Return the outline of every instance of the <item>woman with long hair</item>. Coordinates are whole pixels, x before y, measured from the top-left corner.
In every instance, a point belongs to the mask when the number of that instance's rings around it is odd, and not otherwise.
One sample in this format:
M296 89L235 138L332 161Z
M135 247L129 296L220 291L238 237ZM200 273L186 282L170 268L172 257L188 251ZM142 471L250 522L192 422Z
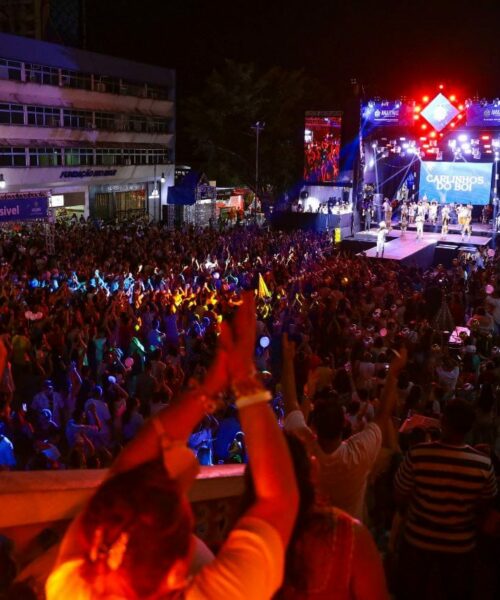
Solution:
M255 376L253 362L255 343L255 310L253 293L246 293L230 327L223 325L217 356L201 387L188 391L182 398L150 419L120 454L111 470L111 476L99 489L66 533L56 565L46 584L47 600L138 599L261 599L272 597L282 581L284 552L294 524L298 503L296 483L286 443L268 403L269 394ZM186 494L197 472L198 466L191 451L185 446L188 436L204 414L216 410L216 399L230 384L233 389L254 477L255 500L234 528L214 561L204 567L193 577L189 578L189 567L194 553L193 518Z

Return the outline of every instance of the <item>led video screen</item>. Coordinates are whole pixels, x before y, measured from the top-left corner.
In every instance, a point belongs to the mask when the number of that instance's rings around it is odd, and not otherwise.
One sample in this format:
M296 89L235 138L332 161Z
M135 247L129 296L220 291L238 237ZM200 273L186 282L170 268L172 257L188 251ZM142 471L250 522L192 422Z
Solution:
M425 195L429 201L434 200L447 203L482 205L488 204L490 200L493 163L486 163L422 161L420 170L419 191L420 199Z
M304 165L304 180L308 183L327 183L337 181L339 174L339 163L341 140L341 113L306 113L304 143L305 154Z

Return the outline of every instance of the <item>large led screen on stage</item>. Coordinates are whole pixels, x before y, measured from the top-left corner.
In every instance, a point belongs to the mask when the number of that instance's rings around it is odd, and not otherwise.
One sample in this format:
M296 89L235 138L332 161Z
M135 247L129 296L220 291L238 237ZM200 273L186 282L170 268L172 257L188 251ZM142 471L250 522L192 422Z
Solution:
M337 181L339 174L339 163L341 140L341 113L337 112L306 112L305 122L304 148L305 152L304 163L304 180L308 183L327 183Z
M463 204L483 205L489 202L491 191L493 164L489 163L422 161L420 171L419 194L420 198L426 196L428 200L436 200L440 202Z

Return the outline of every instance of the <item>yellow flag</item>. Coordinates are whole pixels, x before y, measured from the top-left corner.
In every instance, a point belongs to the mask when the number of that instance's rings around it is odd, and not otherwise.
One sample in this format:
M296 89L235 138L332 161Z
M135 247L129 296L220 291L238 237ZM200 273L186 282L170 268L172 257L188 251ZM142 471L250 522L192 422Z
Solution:
M267 298L271 297L271 294L262 276L263 275L259 273L258 293L258 297L261 298Z

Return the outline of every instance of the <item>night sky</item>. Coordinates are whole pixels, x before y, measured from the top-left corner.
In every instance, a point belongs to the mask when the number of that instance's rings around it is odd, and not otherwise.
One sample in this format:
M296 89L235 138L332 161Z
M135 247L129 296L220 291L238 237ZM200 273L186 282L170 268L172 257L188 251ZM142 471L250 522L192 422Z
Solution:
M275 65L291 68L302 68L331 87L333 99L341 102L350 77L356 77L363 83L367 94L387 97L432 91L439 82L449 83L459 95L500 96L500 52L499 48L500 4L494 1L462 0L452 2L441 0L372 2L323 0L284 2L280 0L106 0L87 0L87 43L89 49L175 68L178 74L179 91L195 92L204 77L226 57L245 62L254 62L263 67Z
M359 101L354 98L350 81L357 77L367 97L397 98L403 95L419 100L424 94L433 95L441 82L445 85L445 91L462 99L476 95L494 98L500 95L500 3L496 0L427 0L410 2L406 0L357 1L313 0L291 1L271 0L87 0L87 47L91 50L173 68L177 70L177 159L190 163L194 160L190 143L184 132L183 100L202 89L204 78L227 58L242 62L252 62L263 69L277 65L285 68L300 69L323 84L322 96L309 109L314 110L344 110L344 139L352 138L358 129Z

